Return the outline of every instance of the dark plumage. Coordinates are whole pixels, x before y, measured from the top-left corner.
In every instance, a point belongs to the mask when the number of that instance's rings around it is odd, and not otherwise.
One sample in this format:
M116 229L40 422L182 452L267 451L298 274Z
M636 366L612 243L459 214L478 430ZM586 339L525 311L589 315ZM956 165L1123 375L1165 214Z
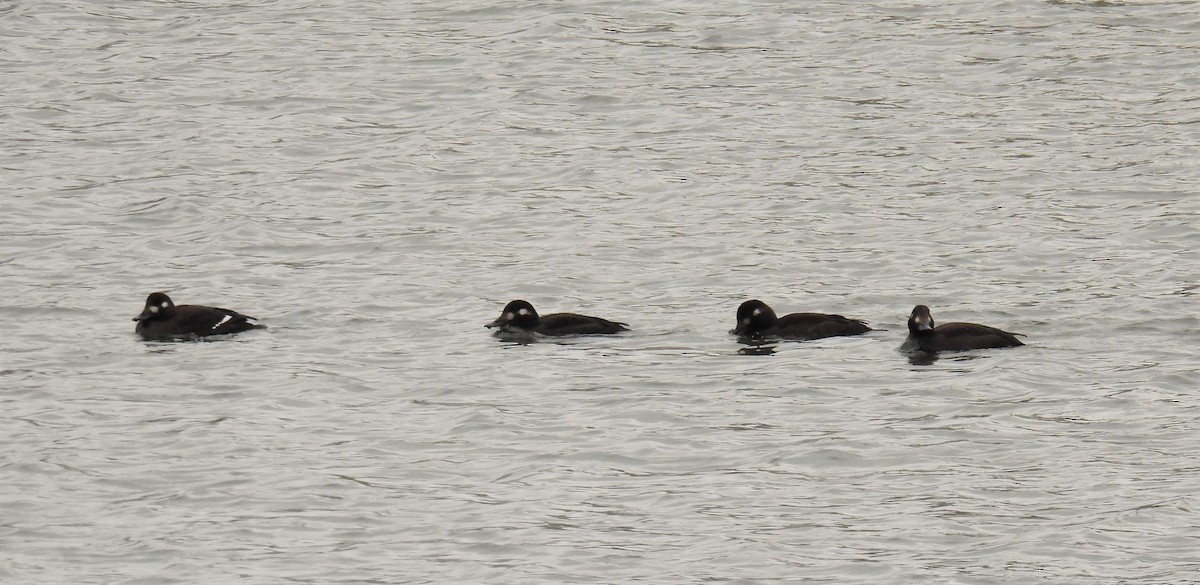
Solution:
M751 338L774 337L788 339L807 340L838 336L854 336L873 330L862 321L848 318L840 315L816 313L792 313L778 318L772 309L760 300L749 300L740 305L737 312L737 326L730 332L736 335Z
M531 304L523 300L514 300L507 304L499 318L484 327L491 328L498 328L500 332L526 332L552 336L595 334L611 334L628 330L626 324L595 317L570 313L558 313L539 316Z
M134 330L145 339L161 341L179 339L192 339L209 336L235 333L266 326L250 323L254 318L227 309L195 305L175 305L165 293L155 292L148 296L144 310L132 320L139 322Z
M901 347L902 350L917 350L927 352L952 351L1020 346L1024 345L1014 334L989 326L971 323L955 322L935 326L928 306L918 305L913 310L908 322L909 336Z

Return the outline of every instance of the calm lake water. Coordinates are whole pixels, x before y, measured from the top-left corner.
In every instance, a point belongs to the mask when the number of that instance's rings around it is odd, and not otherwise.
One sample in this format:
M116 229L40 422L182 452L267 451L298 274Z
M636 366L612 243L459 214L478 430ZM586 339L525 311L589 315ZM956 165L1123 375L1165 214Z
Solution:
M329 583L1138 583L1200 583L1200 326L1195 299L1200 292L1200 6L1195 2L626 2L91 2L0 2L0 174L0 319L0 581L6 584ZM221 305L256 316L271 328L211 343L143 343L131 320L154 290L169 290L176 302ZM880 330L862 337L779 344L754 353L728 335L739 302L759 297L780 312L827 311L865 319ZM948 354L925 364L898 353L910 309L927 303L938 322L975 321L1026 334L1027 347ZM518 297L546 312L577 311L630 323L629 334L520 345L498 341L482 326Z

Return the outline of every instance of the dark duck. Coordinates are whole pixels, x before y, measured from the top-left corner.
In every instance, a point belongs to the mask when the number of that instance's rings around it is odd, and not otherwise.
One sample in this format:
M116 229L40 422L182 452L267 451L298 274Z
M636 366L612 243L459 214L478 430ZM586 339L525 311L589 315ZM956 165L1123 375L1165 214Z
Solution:
M596 317L571 313L555 313L540 316L529 302L522 300L513 300L506 305L500 317L484 327L497 328L499 333L533 333L549 336L585 335L594 334L612 334L628 330L627 324Z
M746 301L740 305L737 312L737 326L730 332L742 338L774 338L798 340L808 340L839 336L853 336L872 331L863 321L834 314L812 313L793 313L780 317L765 303L757 299Z
M254 318L227 309L197 305L175 305L166 293L156 292L148 296L144 309L134 320L138 322L135 331L146 340L160 341L197 338L235 333L265 327L251 322Z
M1013 334L994 327L974 323L956 322L935 325L929 308L924 305L919 305L914 308L908 321L909 336L900 349L907 351L921 351L925 352L952 351L1021 346L1025 345Z

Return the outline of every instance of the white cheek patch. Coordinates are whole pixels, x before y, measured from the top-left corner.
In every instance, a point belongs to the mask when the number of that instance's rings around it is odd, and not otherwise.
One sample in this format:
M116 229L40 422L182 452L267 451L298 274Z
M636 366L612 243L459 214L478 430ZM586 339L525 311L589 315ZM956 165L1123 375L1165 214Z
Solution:
M159 307L155 306L149 306L148 309L151 313L156 314L160 311Z
M531 312L527 309L523 308L519 310L519 314L523 316L528 316Z
M752 312L753 317L754 316L759 316L762 312L762 310L757 308Z
M165 309L166 308L169 306L169 303L164 301L160 306Z
M503 315L504 320L509 321L513 320L515 317L514 313L508 312Z
M211 328L214 330L218 328L232 319L231 315L224 315L222 319Z

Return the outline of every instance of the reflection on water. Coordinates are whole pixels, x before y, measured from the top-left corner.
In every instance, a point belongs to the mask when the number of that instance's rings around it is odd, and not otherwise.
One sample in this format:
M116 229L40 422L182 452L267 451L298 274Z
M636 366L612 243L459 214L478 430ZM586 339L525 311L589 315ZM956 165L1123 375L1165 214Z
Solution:
M920 366L926 366L931 365L944 357L940 354L949 354L946 359L957 362L964 362L983 358L985 355L978 352L990 351L986 349L980 350L931 352L919 350L901 351L907 355L910 364Z
M918 366L926 366L931 365L939 359L938 353L918 350L908 350L907 353L909 363Z
M579 343L583 343L592 338L608 338L617 337L617 335L607 334L587 334L554 336L518 329L503 329L492 332L491 336L497 341L509 345L530 345L538 343L548 343L560 345L575 345Z
M735 329L729 331L729 335L736 335L737 342L746 346L737 350L739 355L773 355L779 342L777 339L769 339L759 336L755 336L737 335Z
M528 331L503 328L495 331L491 333L492 337L501 342L507 344L528 345L538 341L545 337Z
M737 352L740 355L774 355L777 345L759 342L757 343L747 343L748 347L739 348Z

